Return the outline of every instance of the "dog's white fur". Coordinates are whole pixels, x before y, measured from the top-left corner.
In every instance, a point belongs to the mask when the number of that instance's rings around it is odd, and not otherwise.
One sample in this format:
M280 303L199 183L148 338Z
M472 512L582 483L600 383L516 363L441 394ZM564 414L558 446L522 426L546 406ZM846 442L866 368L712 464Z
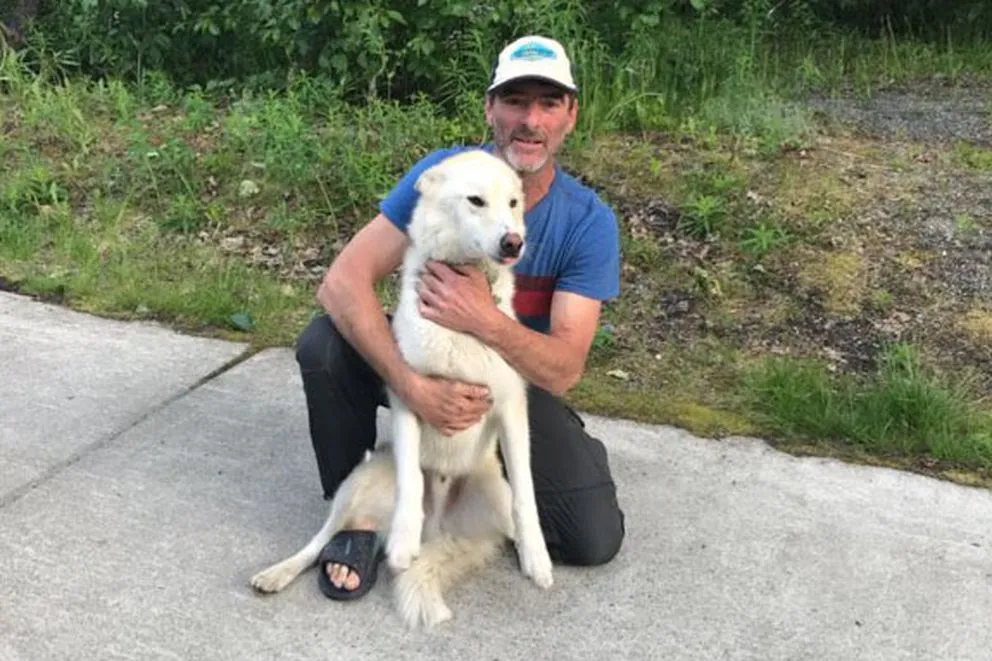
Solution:
M448 437L418 419L391 390L392 449L382 443L342 484L334 497L326 523L301 551L251 578L252 586L263 592L278 592L316 561L321 550L336 533L361 517L373 520L386 540L387 562L395 574L394 595L399 613L409 627L431 627L452 617L442 594L459 579L495 557L505 538L515 542L522 571L543 589L552 586L552 565L538 519L530 462L526 382L498 353L472 336L449 330L420 316L416 285L427 260L478 264L489 276L497 306L511 317L514 282L510 264L501 259L500 242L512 232L525 239L524 198L520 178L505 162L480 150L469 150L448 158L425 171L415 183L420 194L408 231L411 242L402 266L401 292L392 327L401 352L415 371L487 385L494 404L479 424ZM503 477L496 448L501 449L509 483Z

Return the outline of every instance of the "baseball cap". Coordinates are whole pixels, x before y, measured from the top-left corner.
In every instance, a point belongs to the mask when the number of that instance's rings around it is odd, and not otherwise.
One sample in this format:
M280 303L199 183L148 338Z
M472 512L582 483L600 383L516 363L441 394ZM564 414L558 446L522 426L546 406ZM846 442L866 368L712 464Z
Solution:
M537 35L530 35L518 39L509 44L501 51L488 93L510 81L526 78L536 78L551 82L575 92L577 87L573 79L570 61L563 47L558 41Z

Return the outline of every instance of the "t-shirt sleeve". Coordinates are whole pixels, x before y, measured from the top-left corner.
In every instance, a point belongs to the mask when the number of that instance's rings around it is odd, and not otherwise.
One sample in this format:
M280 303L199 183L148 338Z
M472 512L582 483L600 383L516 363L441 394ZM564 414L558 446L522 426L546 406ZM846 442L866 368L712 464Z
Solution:
M591 207L584 220L583 227L577 234L570 253L563 270L558 279L557 289L575 293L599 300L605 301L620 295L620 252L618 223L612 208L598 200Z
M413 210L419 197L419 193L415 187L418 178L423 172L455 152L455 149L441 149L430 153L415 163L380 202L379 209L396 227L405 233L411 218Z

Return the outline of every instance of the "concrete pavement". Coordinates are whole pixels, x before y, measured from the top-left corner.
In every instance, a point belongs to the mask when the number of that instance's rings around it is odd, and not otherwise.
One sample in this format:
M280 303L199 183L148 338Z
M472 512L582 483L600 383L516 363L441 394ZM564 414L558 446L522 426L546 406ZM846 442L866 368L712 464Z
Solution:
M243 345L180 336L155 325L109 322L0 292L0 655L0 660L111 659L558 659L939 660L988 661L992 647L992 493L901 472L784 455L755 439L701 440L682 431L587 416L588 427L607 443L629 527L625 548L611 565L595 569L557 568L554 588L542 593L520 575L510 554L448 597L456 618L432 634L400 630L388 599L388 573L363 601L341 605L322 598L310 571L279 595L257 596L248 585L249 576L307 541L326 516L308 440L305 406L291 350L269 350L242 361Z

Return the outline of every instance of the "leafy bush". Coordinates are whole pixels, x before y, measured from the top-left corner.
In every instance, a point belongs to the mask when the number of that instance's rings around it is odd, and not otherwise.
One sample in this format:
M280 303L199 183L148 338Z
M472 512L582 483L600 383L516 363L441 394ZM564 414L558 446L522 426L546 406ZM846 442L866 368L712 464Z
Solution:
M534 0L528 3L500 0L480 4L470 0L236 0L60 0L50 0L42 6L39 37L63 50L70 43L72 56L87 74L141 79L146 71L163 71L182 87L195 84L213 88L239 84L267 87L282 86L291 73L300 70L329 77L352 99L375 95L403 99L420 90L431 90L440 99L452 99L458 90L482 88L500 46L516 36L532 32L550 33L589 59L614 60L646 46L661 57L690 62L664 43L709 53L738 44L736 38L724 43L726 29L737 27L753 53L759 41L791 35L806 35L815 27L929 33L946 40L945 28L984 34L992 33L992 7L984 0L961 0L941 3L934 0L619 0L591 3L580 0ZM714 76L712 67L735 66L734 59L695 59L694 66L677 73L687 77ZM687 30L694 36L691 40L681 37Z
M66 0L50 4L42 20L43 31L55 44L78 44L76 56L85 70L98 75L113 74L137 77L145 70L164 70L182 84L218 84L243 79L263 84L277 84L287 71L297 69L329 75L350 93L405 96L418 89L436 88L438 83L463 83L466 75L477 85L483 82L499 47L506 41L524 32L545 31L570 40L592 37L585 26L596 25L596 36L616 52L633 29L658 25L670 2L624 1L618 11L604 2L589 10L580 1L537 0L527 4L501 0L482 5L466 0L399 2L383 0L239 0L178 0L169 3L144 0Z

